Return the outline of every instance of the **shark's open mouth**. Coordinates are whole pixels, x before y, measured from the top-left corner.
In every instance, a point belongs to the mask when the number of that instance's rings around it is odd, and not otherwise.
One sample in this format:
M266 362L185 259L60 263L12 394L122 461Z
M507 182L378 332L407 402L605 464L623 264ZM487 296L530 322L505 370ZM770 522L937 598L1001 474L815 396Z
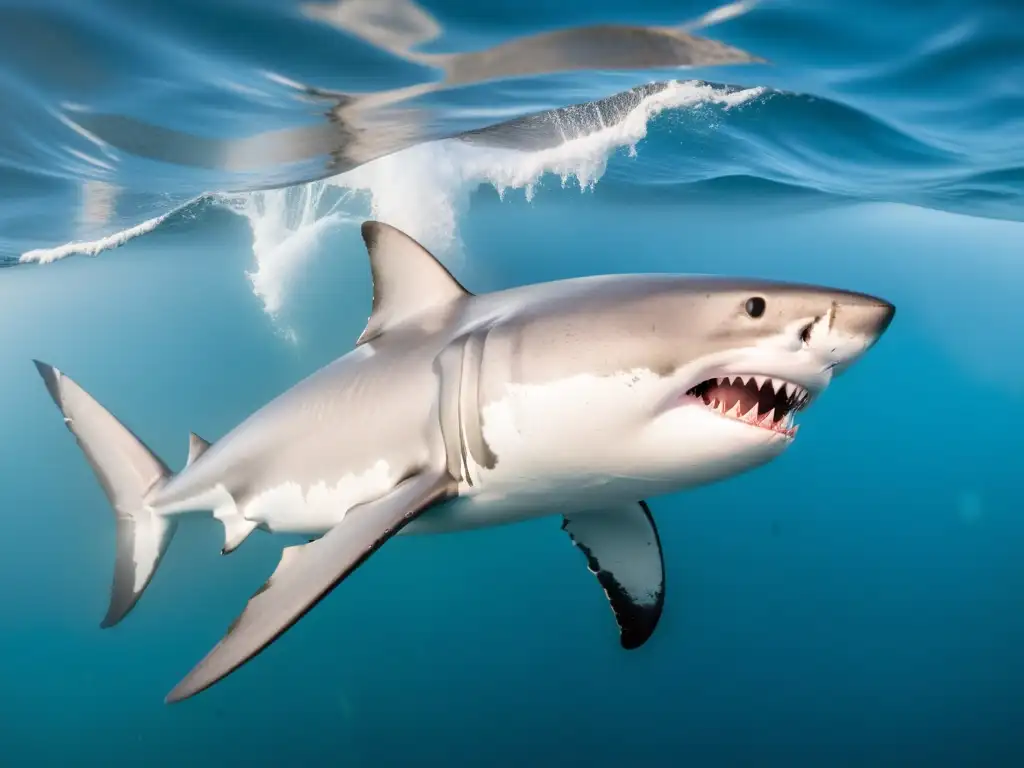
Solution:
M751 425L794 437L798 428L793 422L795 413L806 405L810 398L806 389L787 381L763 376L753 375L709 379L688 390L687 394L722 416L735 419Z

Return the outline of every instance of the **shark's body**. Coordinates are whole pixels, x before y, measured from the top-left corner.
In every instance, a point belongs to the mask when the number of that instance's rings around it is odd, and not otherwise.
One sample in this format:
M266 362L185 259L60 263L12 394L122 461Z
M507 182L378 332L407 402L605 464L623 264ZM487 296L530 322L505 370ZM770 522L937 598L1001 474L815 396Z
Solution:
M651 275L606 276L559 281L473 297L415 241L388 226L369 222L362 227L374 276L374 309L357 347L259 409L212 446L193 434L186 468L176 475L71 379L48 365L36 364L117 511L118 550L111 602L104 626L116 624L132 609L156 571L181 513L212 510L225 526L225 553L237 547L254 529L317 536L311 543L285 549L279 566L220 643L168 697L177 701L205 689L262 650L394 534L447 532L561 514L564 528L584 553L612 603L624 647L638 647L653 633L662 609L664 574L657 531L644 499L715 481L763 464L781 453L793 439L792 415L878 339L893 317L892 305L871 296L816 287L765 282Z

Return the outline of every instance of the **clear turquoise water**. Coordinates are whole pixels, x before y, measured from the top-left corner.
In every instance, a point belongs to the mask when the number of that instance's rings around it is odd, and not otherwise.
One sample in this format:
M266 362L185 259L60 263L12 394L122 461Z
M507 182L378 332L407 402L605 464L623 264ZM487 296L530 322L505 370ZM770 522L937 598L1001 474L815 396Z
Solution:
M714 82L791 89L797 93L752 95L737 106L680 104L651 115L618 109L645 128L569 145L550 125L598 136L593 115L501 128L469 148L449 141L410 148L328 183L196 203L114 251L0 270L1 505L6 523L1 545L0 760L6 765L285 765L328 762L347 765L1018 765L1024 758L1020 484L1024 382L1019 170L1022 156L1019 13L1012 4L764 5L705 33L774 62L715 69ZM795 446L773 464L720 484L652 502L666 557L668 603L659 630L641 651L622 653L604 599L553 518L458 535L394 540L258 659L197 698L168 708L162 697L215 642L275 564L283 538L257 534L229 558L220 557L220 524L196 519L183 526L146 596L123 625L101 632L113 555L113 525L106 501L30 365L38 357L65 369L176 468L184 462L189 429L214 440L271 397L351 347L369 312L370 287L357 223L370 214L402 225L426 240L469 288L478 291L572 275L621 271L711 272L819 282L886 295L899 310L884 340L807 413ZM230 102L217 72L242 83L264 68L335 90L400 87L423 73L338 43L337 32L297 20L290 4L107 3L21 7L19 19L41 17L68 32L61 58L7 45L2 86L41 106L71 100L178 130L236 138L299 123L299 106L238 95ZM10 255L115 233L203 193L236 189L227 173L139 159L118 149L103 175L70 162L60 124L21 108L6 110L0 150L1 235ZM472 50L530 32L595 21L677 24L709 9L686 4L465 6L431 5L446 33L432 50ZM483 110L525 112L606 96L666 74L598 72L499 81L426 99L437 137L484 126ZM112 216L83 216L96 180L115 188ZM558 179L564 170L598 182L584 193Z

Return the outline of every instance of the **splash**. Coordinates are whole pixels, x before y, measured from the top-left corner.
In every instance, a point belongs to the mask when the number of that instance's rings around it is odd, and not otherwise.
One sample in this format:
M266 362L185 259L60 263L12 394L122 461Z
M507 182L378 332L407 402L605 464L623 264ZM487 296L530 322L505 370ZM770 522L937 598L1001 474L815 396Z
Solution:
M433 251L457 262L462 253L457 224L469 203L470 194L483 185L491 185L504 200L510 190L522 190L527 201L535 200L540 180L547 175L558 176L564 189L574 180L581 191L593 190L614 153L624 148L635 157L637 145L646 137L650 121L665 111L715 104L729 110L765 94L765 88L731 89L694 81L676 82L623 94L620 106L588 104L547 113L522 128L527 133L543 128L553 138L546 147L530 150L498 145L485 132L421 144L370 162L337 177L287 189L258 192L231 200L231 209L249 219L254 239L255 270L250 276L255 291L269 315L277 317L285 303L288 284L310 260L317 239L327 227L346 221L355 223L368 216L401 228ZM320 213L330 188L335 188L335 201L326 214Z
M255 294L262 301L265 311L276 319L283 306L285 293L304 264L316 250L317 243L329 229L347 218L341 206L345 198L332 198L328 181L319 181L283 189L248 193L235 196L219 196L216 201L248 220L252 231L255 268L247 273Z

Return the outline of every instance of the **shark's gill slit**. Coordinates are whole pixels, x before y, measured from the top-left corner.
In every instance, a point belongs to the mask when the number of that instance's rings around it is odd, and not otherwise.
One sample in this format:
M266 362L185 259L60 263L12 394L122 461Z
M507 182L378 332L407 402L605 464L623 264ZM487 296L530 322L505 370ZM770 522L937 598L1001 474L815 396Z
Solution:
M801 331L800 336L802 343L806 345L810 343L810 339L813 328L819 318L816 318L815 320L807 324Z
M707 379L685 393L715 413L744 422L752 426L771 430L795 437L798 427L794 425L795 413L805 407L809 400L809 393L797 384L765 376L754 375L746 376L722 377Z

